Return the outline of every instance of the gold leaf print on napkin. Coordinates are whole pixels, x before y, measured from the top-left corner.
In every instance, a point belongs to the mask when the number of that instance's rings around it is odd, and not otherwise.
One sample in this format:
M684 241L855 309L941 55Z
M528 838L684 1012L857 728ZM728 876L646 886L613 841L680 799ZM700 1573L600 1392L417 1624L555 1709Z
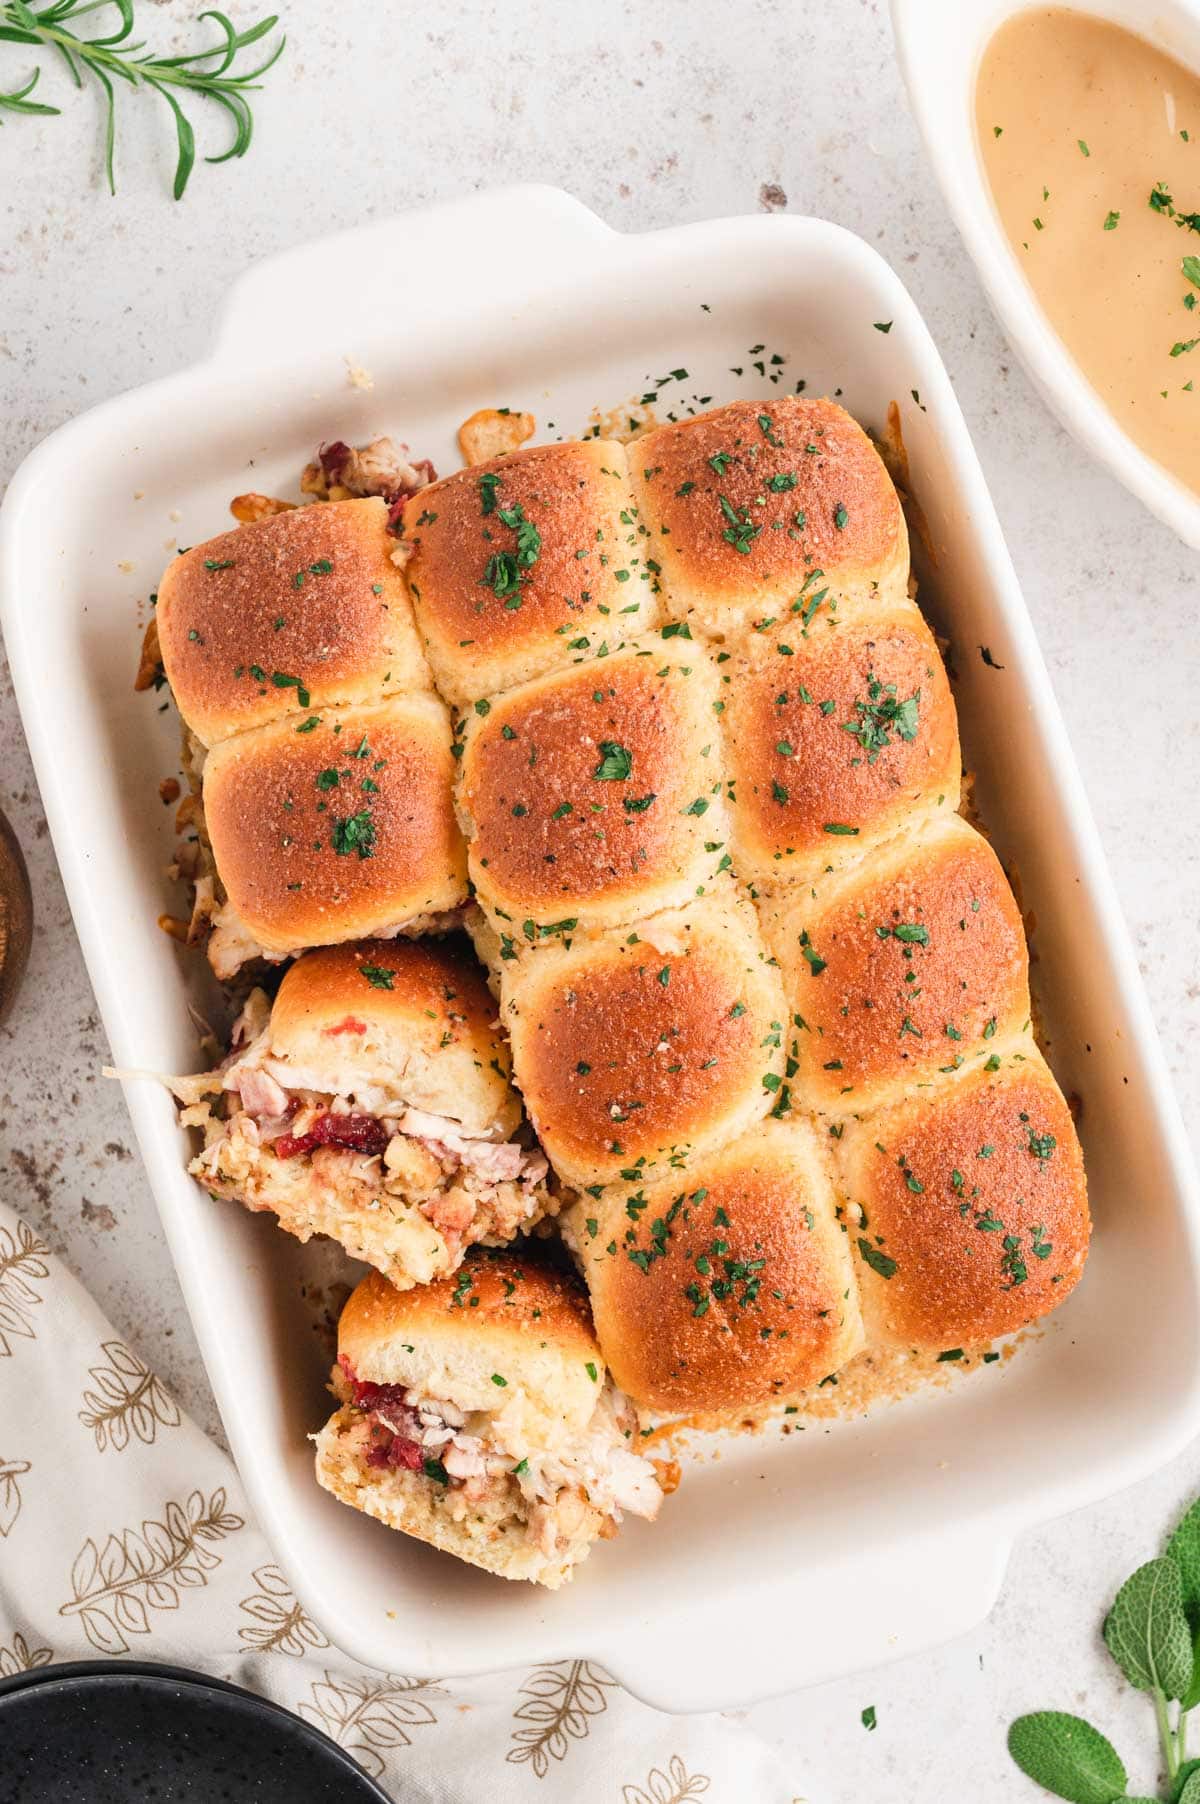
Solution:
M95 1381L96 1390L84 1390L77 1419L94 1433L97 1450L103 1453L109 1446L120 1452L129 1444L131 1433L146 1445L153 1443L159 1427L177 1427L182 1419L177 1405L161 1383L134 1351L117 1340L103 1343L102 1350L108 1357L108 1363L89 1368L89 1376Z
M279 1566L269 1564L256 1569L252 1575L259 1588L259 1592L241 1601L240 1609L256 1620L239 1628L239 1639L257 1652L275 1652L302 1658L308 1648L320 1649L329 1647L328 1639L294 1597Z
M671 1758L665 1771L659 1768L651 1769L644 1787L633 1783L624 1785L622 1793L622 1804L684 1804L708 1791L711 1781L709 1776L701 1774L689 1775L681 1756L676 1755Z
M0 1357L12 1356L12 1338L35 1339L37 1334L31 1311L44 1300L34 1286L49 1276L48 1264L49 1249L24 1222L18 1222L15 1232L0 1226Z
M0 1461L0 1539L8 1536L20 1513L22 1500L18 1480L31 1470L29 1461Z
M550 1760L562 1761L569 1750L570 1741L585 1739L590 1731L590 1719L608 1709L605 1688L616 1688L616 1681L588 1660L543 1664L532 1671L519 1693L527 1700L514 1710L514 1722L523 1725L513 1730L513 1744L506 1757L509 1763L530 1762L538 1779L547 1776Z
M11 1647L0 1646L0 1679L14 1677L20 1673L48 1665L53 1661L53 1650L47 1647L30 1649L22 1633L16 1633Z
M150 1612L178 1608L182 1589L206 1587L211 1570L220 1564L220 1557L210 1545L245 1526L242 1518L226 1510L226 1490L218 1487L207 1500L200 1490L193 1491L184 1503L168 1502L161 1521L144 1520L140 1533L132 1529L109 1536L101 1547L90 1537L76 1557L71 1574L72 1598L58 1610L61 1616L78 1615L89 1642L100 1651L114 1656L129 1651L128 1635L150 1633Z
M437 1717L424 1699L429 1694L443 1692L436 1683L386 1674L380 1678L345 1676L338 1680L326 1669L323 1680L312 1684L312 1701L299 1704L299 1715L317 1726L353 1756L367 1772L378 1779L386 1769L382 1751L411 1745L410 1728L436 1725Z

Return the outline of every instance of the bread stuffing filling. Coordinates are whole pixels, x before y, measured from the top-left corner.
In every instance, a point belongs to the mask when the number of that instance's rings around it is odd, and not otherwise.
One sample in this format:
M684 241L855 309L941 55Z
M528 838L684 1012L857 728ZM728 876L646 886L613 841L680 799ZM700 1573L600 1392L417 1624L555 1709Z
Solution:
M518 1230L558 1210L558 1198L547 1188L548 1162L538 1146L471 1133L461 1122L398 1101L386 1073L364 1060L364 1074L346 1094L328 1092L328 1073L307 1070L270 1054L269 997L255 989L235 1024L230 1053L215 1070L194 1077L172 1078L169 1084L184 1107L180 1120L205 1132L205 1146L188 1168L210 1191L282 1213L281 1200L308 1193L349 1213L359 1209L376 1215L397 1204L420 1212L455 1260L469 1243L506 1243Z
M577 1541L592 1511L602 1519L594 1531L606 1538L616 1533L625 1512L653 1521L664 1498L679 1480L675 1462L650 1460L629 1450L627 1443L637 1431L637 1418L625 1396L606 1381L585 1430L551 1448L540 1445L524 1396L516 1391L499 1410L463 1410L447 1400L430 1398L406 1386L360 1382L344 1355L334 1369L333 1388L343 1403L363 1418L367 1429L365 1464L370 1470L419 1472L444 1491L451 1515L488 1500L508 1496L527 1522L532 1539L547 1558L554 1559Z

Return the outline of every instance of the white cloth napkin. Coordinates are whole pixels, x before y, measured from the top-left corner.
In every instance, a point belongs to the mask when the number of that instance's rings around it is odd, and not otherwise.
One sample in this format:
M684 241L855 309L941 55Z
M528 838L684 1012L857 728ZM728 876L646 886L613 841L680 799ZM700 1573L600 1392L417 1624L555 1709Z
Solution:
M399 1798L436 1804L520 1804L569 1796L583 1804L791 1804L797 1795L766 1746L750 1732L717 1715L673 1718L638 1703L603 1670L586 1661L568 1661L471 1680L440 1683L376 1671L342 1657L298 1604L248 1511L233 1464L181 1411L135 1351L121 1342L87 1292L19 1217L0 1203L0 1677L54 1662L129 1654L198 1668L257 1691L290 1708L332 1737Z

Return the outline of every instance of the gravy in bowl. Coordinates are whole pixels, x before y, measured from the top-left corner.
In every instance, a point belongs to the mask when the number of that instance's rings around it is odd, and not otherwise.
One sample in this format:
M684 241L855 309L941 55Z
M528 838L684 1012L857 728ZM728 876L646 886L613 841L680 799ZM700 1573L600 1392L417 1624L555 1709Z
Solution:
M986 48L976 85L975 116L981 156L1001 223L1046 315L1083 372L1131 439L1179 480L1200 494L1200 78L1139 36L1084 12L1052 7L1020 12L1001 26Z

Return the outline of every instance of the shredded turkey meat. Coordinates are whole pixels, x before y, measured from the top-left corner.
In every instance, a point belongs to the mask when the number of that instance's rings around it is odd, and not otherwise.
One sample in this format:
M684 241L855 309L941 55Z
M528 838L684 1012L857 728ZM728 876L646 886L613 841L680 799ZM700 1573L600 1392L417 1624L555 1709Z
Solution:
M581 1526L585 1502L617 1525L624 1511L653 1521L665 1493L654 1463L629 1450L625 1441L636 1430L636 1418L624 1396L607 1382L585 1431L552 1450L539 1447L527 1433L522 1398L515 1396L500 1410L465 1413L448 1401L429 1398L405 1386L360 1382L343 1356L336 1387L369 1422L370 1441L365 1460L369 1468L418 1471L450 1490L462 1487L468 1501L478 1501L488 1492L515 1484L528 1510L531 1529L549 1556Z
M365 1061L349 1085L348 1073L335 1074L344 1092L329 1091L329 1070L297 1066L270 1052L270 1000L258 989L252 992L234 1027L229 1055L217 1069L201 1076L168 1080L184 1108L183 1121L204 1131L205 1144L190 1169L208 1188L255 1206L295 1212L300 1168L289 1178L292 1162L306 1158L314 1195L344 1212L414 1210L435 1230L453 1260L474 1240L503 1242L557 1208L558 1199L546 1190L549 1166L539 1147L469 1132L461 1121L414 1107L397 1098L395 1074Z
M436 471L430 459L408 460L407 447L384 435L359 448L338 440L320 446L316 459L306 467L301 479L301 490L321 500L337 500L355 497L380 496L389 506L389 527L397 528L406 500L436 479Z

